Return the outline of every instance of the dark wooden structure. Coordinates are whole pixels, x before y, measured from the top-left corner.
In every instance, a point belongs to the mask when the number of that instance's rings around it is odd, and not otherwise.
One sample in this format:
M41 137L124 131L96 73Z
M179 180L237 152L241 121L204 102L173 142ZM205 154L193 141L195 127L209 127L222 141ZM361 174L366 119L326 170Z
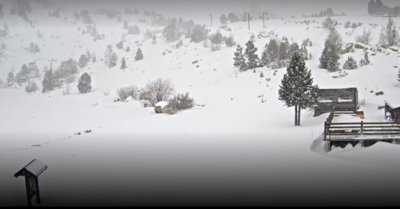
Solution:
M320 89L318 93L319 99L314 109L314 117L318 116L322 114L327 113L334 111L349 111L356 112L358 108L358 92L357 88L345 88L343 89Z
M35 159L36 160L33 160L24 167L21 170L14 174L15 179L16 178L20 176L24 176L25 178L26 191L27 195L28 206L32 206L32 203L31 198L35 196L36 196L36 200L37 204L41 204L40 199L39 185L38 180L38 176L44 172L48 167L41 162Z
M343 148L350 143L354 148L359 142L362 147L367 147L372 145L379 141L392 143L396 144L400 144L400 124L391 122L364 122L362 121L358 123L332 123L333 118L338 116L342 114L353 114L355 117L355 113L347 112L331 112L327 120L324 125L324 131L325 151L329 152L333 146L337 147L339 146Z
M385 116L387 121L389 122L400 123L400 104L396 104L395 102L391 102L385 101ZM394 105L399 105L397 106L392 106Z

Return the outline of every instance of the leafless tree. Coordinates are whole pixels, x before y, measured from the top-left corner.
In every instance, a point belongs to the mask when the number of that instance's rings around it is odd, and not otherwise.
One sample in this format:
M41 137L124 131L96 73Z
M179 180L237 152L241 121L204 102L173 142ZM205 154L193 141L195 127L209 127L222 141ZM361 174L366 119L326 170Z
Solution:
M380 38L379 42L378 43L379 45L387 47L394 46L398 45L400 43L400 39L398 30L396 27L396 25L393 19L389 16L388 25L387 23L386 27L382 27Z
M143 90L140 95L140 99L143 100L148 100L154 107L158 102L163 101L168 101L171 96L175 93L175 89L174 86L170 80L166 79L158 78L158 79L153 81L149 81L146 86Z
M359 42L364 44L369 45L373 39L372 40L371 32L369 29L367 33L365 30L364 30L362 35L356 37L356 42Z

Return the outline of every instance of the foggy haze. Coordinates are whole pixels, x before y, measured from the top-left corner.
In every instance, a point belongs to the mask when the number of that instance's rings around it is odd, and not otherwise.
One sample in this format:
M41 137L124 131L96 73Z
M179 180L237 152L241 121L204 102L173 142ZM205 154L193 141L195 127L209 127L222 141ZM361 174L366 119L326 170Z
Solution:
M369 0L354 0L350 1L344 0L282 0L278 1L274 0L254 0L250 1L236 0L205 0L201 1L195 0L148 0L144 1L140 0L127 0L105 1L107 0L94 1L89 0L81 1L74 0L72 1L64 1L60 2L66 7L75 9L94 8L112 8L116 9L137 8L142 12L146 11L155 11L161 13L169 17L182 17L185 19L192 19L197 22L205 24L209 24L209 14L213 14L216 21L223 14L227 14L231 12L241 13L246 12L252 12L253 14L260 14L263 10L268 12L269 17L289 17L293 15L297 16L308 15L319 12L328 8L332 8L334 12L338 14L344 12L348 14L359 16L360 15L367 15L367 7ZM382 2L389 6L395 6L400 4L395 0L387 0Z

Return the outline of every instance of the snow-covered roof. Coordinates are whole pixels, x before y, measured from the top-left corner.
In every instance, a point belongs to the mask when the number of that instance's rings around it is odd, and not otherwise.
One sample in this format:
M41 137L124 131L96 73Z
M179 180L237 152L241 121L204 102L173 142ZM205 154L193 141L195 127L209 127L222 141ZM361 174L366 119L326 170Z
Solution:
M333 101L331 100L320 100L317 102L324 103L329 103Z
M18 177L23 170L27 171L33 175L38 176L42 173L47 169L47 166L43 164L43 163L36 159L29 163L14 175L16 177Z
M168 105L170 103L166 101L160 101L162 102L158 102L155 106L160 106L162 108Z
M385 101L385 103L389 105L392 108L400 108L400 98L398 97L390 97L392 98L387 98Z
M338 102L351 102L354 100L348 99L341 99L339 98Z

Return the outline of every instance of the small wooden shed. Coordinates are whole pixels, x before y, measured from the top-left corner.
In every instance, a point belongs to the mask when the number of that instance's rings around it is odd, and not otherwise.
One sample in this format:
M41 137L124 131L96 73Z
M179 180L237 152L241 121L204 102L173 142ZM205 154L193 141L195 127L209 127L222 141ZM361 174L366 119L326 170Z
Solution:
M16 178L20 176L24 176L25 178L26 191L27 195L28 206L32 206L31 198L35 196L36 196L36 200L37 204L41 204L40 201L40 194L39 189L38 176L44 172L48 167L41 162L35 159L34 159L20 170L16 173L14 175L15 179Z
M345 88L341 89L320 89L318 95L319 99L314 109L314 117L318 116L322 114L334 111L349 111L356 112L358 108L358 92L357 88Z
M400 123L400 99L387 99L385 102L385 117L388 122L391 122Z

